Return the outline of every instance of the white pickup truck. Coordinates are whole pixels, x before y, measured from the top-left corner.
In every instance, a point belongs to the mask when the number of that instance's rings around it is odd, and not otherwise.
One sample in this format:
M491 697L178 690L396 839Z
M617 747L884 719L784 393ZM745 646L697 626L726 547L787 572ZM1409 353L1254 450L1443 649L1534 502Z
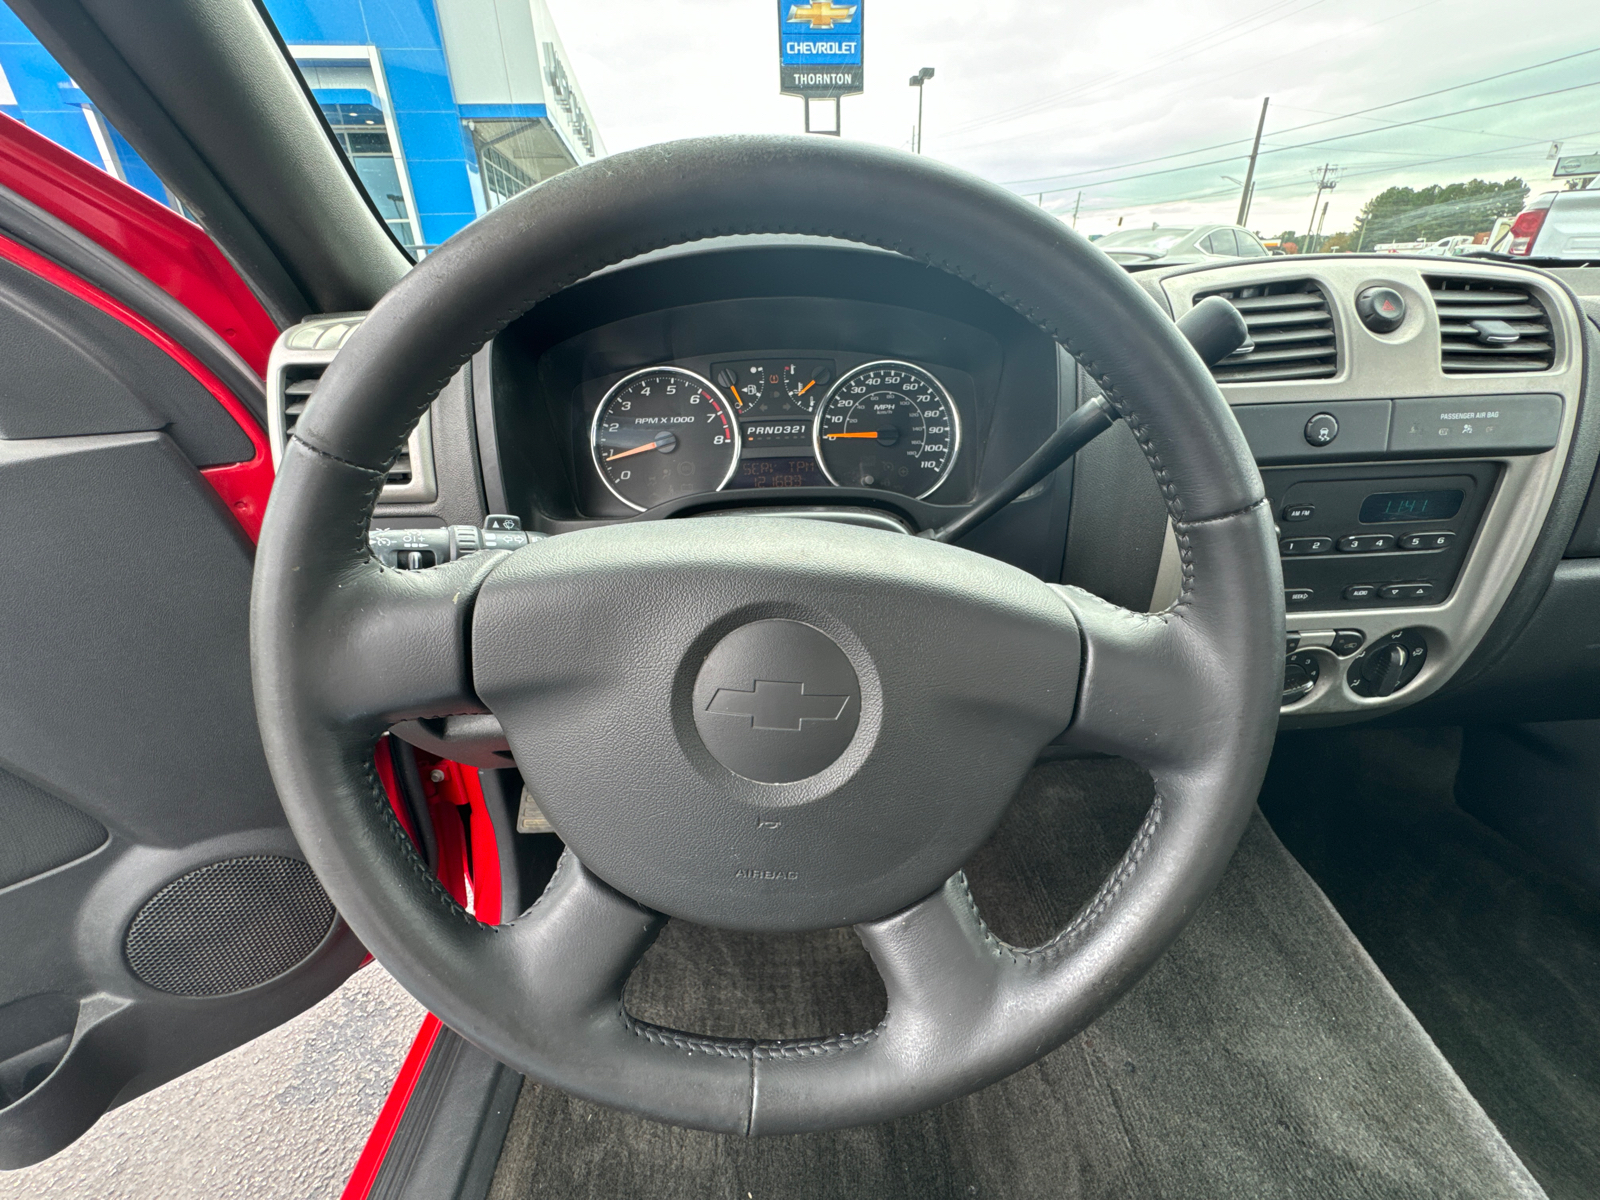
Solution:
M1489 246L1491 250L1517 257L1591 262L1600 261L1600 175L1583 189L1544 193L1531 198L1506 230Z

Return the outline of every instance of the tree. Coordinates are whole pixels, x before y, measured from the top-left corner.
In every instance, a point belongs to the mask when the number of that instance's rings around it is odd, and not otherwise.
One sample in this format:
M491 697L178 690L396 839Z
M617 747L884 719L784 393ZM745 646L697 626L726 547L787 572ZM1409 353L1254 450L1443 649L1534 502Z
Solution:
M1490 229L1496 219L1520 212L1529 191L1528 185L1518 177L1498 183L1481 179L1422 188L1390 187L1364 204L1351 235L1354 250L1370 250L1380 243L1421 240L1430 241L1460 234L1473 234Z

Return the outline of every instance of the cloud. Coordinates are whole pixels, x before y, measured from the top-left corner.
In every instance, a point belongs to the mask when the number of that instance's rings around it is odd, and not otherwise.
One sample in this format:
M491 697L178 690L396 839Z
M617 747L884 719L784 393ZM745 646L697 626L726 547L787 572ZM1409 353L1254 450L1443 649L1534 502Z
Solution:
M1600 85L1600 53L1355 118L1329 119L1600 46L1600 7L1591 0L1532 0L1511 8L1484 0L1398 0L1392 11L1349 0L1101 0L1095 4L1044 0L866 0L866 94L843 101L844 135L909 148L917 98L905 79L923 65L938 69L925 94L924 151L1070 213L1082 189L1080 228L1091 231L1127 224L1233 220L1244 163L1263 95L1272 98L1250 225L1270 233L1306 227L1320 164L1339 164L1343 178L1328 198L1327 230L1348 229L1364 200L1387 187L1521 174L1538 190L1550 189L1548 143L1563 140L1569 152L1600 150ZM777 10L765 0L547 0L609 147L614 151L679 137L730 132L791 133L802 129L801 101L777 95ZM1222 142L1222 149L1169 158ZM1506 104L1544 91L1560 94Z

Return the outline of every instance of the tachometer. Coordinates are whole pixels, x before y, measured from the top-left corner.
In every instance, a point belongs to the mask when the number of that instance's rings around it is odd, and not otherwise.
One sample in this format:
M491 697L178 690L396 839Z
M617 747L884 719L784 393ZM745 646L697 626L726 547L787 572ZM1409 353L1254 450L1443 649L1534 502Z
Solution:
M941 384L927 371L903 362L883 361L860 366L842 377L819 408L813 429L813 445L827 478L839 486L877 488L921 498L932 493L947 476L959 447L959 424L955 408Z
M740 442L739 428L726 402L709 382L692 372L677 367L655 367L637 371L614 384L596 410L591 430L591 448L595 467L611 492L631 507L641 511L683 495L718 490L731 478L739 460Z

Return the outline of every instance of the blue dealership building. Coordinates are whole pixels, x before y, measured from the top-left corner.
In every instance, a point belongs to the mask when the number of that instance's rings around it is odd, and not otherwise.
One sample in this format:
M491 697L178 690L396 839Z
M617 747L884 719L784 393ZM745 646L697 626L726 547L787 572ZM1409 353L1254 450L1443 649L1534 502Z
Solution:
M420 252L436 246L478 216L542 179L605 154L603 142L544 0L265 0L267 8L323 113L375 205L403 245ZM0 4L0 111L165 203L182 206L9 8Z

